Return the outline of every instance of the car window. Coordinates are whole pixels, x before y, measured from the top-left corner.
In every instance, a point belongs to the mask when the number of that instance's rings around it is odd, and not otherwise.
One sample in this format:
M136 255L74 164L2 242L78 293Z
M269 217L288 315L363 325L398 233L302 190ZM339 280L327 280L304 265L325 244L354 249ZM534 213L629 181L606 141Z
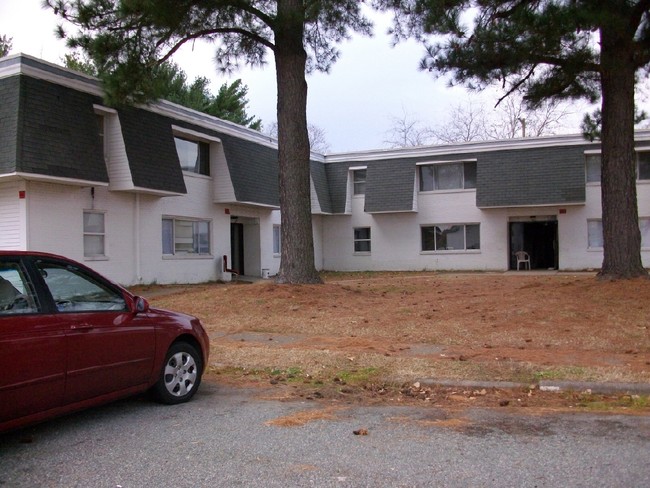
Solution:
M127 309L126 303L121 294L87 274L74 267L39 261L37 266L41 273L45 282L48 287L55 302L58 311L63 312L98 311L119 311Z
M8 315L34 313L38 311L38 304L37 299L30 282L29 282L18 263L6 262L0 261L0 315Z

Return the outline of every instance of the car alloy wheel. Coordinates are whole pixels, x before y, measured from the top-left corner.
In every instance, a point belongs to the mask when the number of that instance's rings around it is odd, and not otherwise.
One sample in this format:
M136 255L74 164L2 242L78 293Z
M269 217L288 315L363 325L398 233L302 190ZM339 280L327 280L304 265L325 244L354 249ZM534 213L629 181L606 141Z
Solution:
M161 375L154 389L159 401L169 404L181 403L189 400L195 393L200 383L201 379L202 364L200 355L192 345L183 342L179 342L171 346L167 354Z

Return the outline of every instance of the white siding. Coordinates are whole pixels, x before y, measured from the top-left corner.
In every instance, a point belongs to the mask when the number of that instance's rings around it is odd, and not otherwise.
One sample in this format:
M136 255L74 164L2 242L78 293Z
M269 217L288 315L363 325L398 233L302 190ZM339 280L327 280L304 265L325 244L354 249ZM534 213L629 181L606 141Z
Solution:
M25 189L24 183L18 182L12 182L8 183L0 183L0 250L25 250L27 245L26 238L26 226L25 222L26 204L26 199L19 199L19 192Z
M105 187L81 187L31 182L28 191L30 249L61 254L86 264L120 283L131 284L136 282L136 236L134 232L134 203L137 195L111 192ZM84 259L83 240L83 210L97 210L105 213L105 246L106 258Z
M130 167L122 134L121 125L117 114L105 114L104 119L105 157L111 190L129 190L134 188Z
M499 248L507 245L507 223L500 232L497 218L495 229L483 222L488 216L475 206L475 191L460 191L423 194L418 195L417 213L399 213L369 214L364 212L364 197L354 197L350 199L351 216L339 216L323 217L323 268L327 270L419 270L454 269L475 270L498 269L507 266L507 258L498 259ZM481 250L437 253L422 253L421 248L421 226L435 224L454 224L481 223ZM353 231L355 227L371 227L371 254L354 254Z
M650 218L650 181L637 184L637 194L639 214L639 218ZM645 267L650 268L650 247L645 247L642 251L642 257Z
M93 196L90 188L85 188L43 183L31 183L29 193L31 249L62 254L86 264L116 281L126 285L141 283L190 283L210 281L220 278L220 256L230 251L229 219L222 208L213 205L204 197L209 194L211 182L209 178L196 178L188 177L186 183L191 194L183 197L158 198L153 196L111 191L103 187L96 187ZM162 257L162 215L206 219L212 222L212 255L205 257ZM86 259L83 255L83 211L91 209L105 212L105 236L106 259Z
M58 253L86 263L100 272L125 285L140 283L192 283L231 278L222 269L222 255L230 256L230 216L239 216L245 224L246 275L261 276L263 268L272 276L278 273L280 257L273 254L273 225L280 225L280 211L252 206L212 204L213 178L185 173L188 195L162 198L154 196L111 191L106 187L81 187L40 182L11 182L0 184L0 249L28 249ZM508 225L511 218L553 215L558 223L559 265L560 270L598 269L602 263L602 249L590 250L587 243L587 220L601 217L599 185L589 185L586 189L586 204L570 206L490 209L477 209L474 190L424 193L417 194L417 212L376 214L364 213L364 196L350 198L351 215L316 215L313 219L315 262L317 269L338 270L507 270L509 265ZM211 224L211 256L162 256L162 220L163 216L209 220ZM421 252L421 225L480 223L481 250L476 251ZM83 255L83 210L105 211L106 231L106 259L85 259ZM353 232L354 227L370 227L372 252L368 255L354 253ZM639 215L650 218L650 184L638 184ZM650 249L643 249L642 256L645 265L650 267ZM20 190L25 190L26 199L19 199Z
M323 236L323 223L326 219L326 217L321 215L317 215L312 217L312 225L314 244L315 266L318 271L324 269L323 262L323 251L324 247Z
M32 181L28 186L27 199L20 202L29 202L29 219L20 218L20 203L17 203L18 188L15 184L2 187L0 194L3 212L14 216L2 218L2 224L8 231L2 234L2 243L9 248L21 248L20 239L14 236L9 243L9 237L17 234L21 222L29 221L30 249L61 254L82 262L122 284L129 285L140 283L196 283L230 278L229 273L223 273L222 255L230 255L230 215L239 215L247 218L245 243L247 274L260 277L262 268L269 269L271 274L276 274L279 268L279 259L273 256L272 247L273 224L280 221L279 210L238 206L215 205L212 201L213 180L209 177L185 174L185 181L188 191L187 195L162 198L150 195L110 191L107 187L79 187ZM162 220L163 216L207 220L211 223L211 254L206 256L162 256ZM105 212L105 258L83 258L83 213L85 209Z
M314 184L313 180L310 176L310 192L311 206L311 210L312 214L321 214L322 211L318 197Z
M251 276L262 276L262 269L268 269L270 275L276 275L279 269L279 258L273 255L273 225L280 225L280 212L274 209L234 205L229 207L230 216L237 217L239 222L244 224L244 258L245 274ZM230 247L228 247L226 254L230 257Z
M603 249L588 249L587 221L593 219L602 219L601 194L601 186L597 184L588 184L586 188L586 205L575 207L566 207L567 213L558 217L559 225L559 239L560 247L559 251L560 269L571 270L598 269L602 266L603 256ZM637 199L639 218L650 218L650 184L643 182L637 184ZM650 248L643 248L641 253L642 261L645 267L650 267Z
M211 198L213 185L212 178L184 173L188 195L162 198L141 198L140 206L141 264L141 272L140 281L146 283L197 283L222 279L222 254L230 254L230 220L223 207L214 205ZM211 254L206 256L179 255L171 256L162 256L162 216L207 220L210 221L211 239Z
M588 185L586 189L586 204L549 207L502 208L481 210L475 206L475 190L421 193L417 196L417 213L373 214L364 213L364 197L350 198L351 215L323 216L323 269L345 271L384 270L507 270L509 266L509 222L512 218L538 216L549 216L557 219L558 231L558 264L560 270L587 270L601 268L603 256L602 249L588 249L587 220L601 218L600 185ZM481 251L461 251L421 252L421 226L436 224L463 224L480 223ZM353 242L353 231L354 227L370 227L372 252L368 255L354 253ZM650 184L638 183L639 217L650 217ZM643 248L642 259L645 266L650 268L650 248Z
M214 202L217 203L221 202L228 203L236 201L234 189L230 175L222 143L211 143L210 147L211 171L214 181Z

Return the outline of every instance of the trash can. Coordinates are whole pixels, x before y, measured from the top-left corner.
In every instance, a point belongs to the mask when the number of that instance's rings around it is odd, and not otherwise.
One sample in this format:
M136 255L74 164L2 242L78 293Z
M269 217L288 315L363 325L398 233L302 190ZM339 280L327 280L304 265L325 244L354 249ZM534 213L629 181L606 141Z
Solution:
M269 277L269 269L262 269L262 278L264 279L268 279Z

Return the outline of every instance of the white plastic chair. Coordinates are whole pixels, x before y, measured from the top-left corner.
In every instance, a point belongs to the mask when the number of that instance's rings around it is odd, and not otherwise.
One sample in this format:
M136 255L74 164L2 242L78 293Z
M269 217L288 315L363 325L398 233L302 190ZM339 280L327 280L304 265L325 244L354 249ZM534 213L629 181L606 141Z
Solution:
M520 264L523 263L524 265L524 269L526 269L530 270L531 268L530 257L528 253L524 251L519 251L515 252L515 254L516 258L517 270L520 270Z

